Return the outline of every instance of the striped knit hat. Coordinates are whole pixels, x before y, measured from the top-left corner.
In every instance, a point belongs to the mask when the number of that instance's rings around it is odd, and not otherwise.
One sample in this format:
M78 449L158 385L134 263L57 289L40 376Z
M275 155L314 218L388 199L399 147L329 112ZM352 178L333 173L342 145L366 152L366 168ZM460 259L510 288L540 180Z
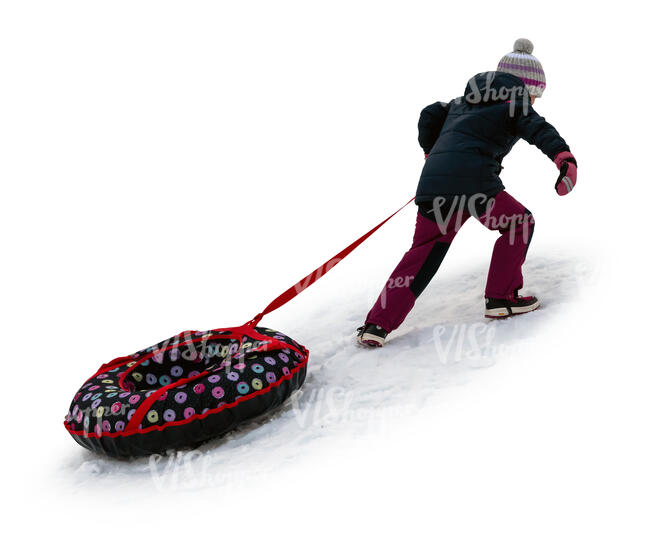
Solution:
M516 40L513 47L513 52L506 54L500 61L497 68L497 71L509 73L518 77L525 83L529 93L534 96L541 97L546 86L546 81L544 72L541 64L537 58L531 54L534 47L531 41L525 38L521 38Z

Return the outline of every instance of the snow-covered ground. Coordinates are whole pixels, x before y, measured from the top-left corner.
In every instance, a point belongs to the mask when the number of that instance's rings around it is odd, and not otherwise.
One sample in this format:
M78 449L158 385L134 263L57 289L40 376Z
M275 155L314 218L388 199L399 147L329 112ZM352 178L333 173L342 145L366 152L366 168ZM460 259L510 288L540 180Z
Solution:
M150 486L194 489L227 487L231 484L208 470L226 469L242 478L252 479L260 471L259 467L280 465L317 451L320 443L329 439L384 435L405 419L425 420L429 410L444 398L444 390L468 383L484 369L504 361L527 355L545 338L550 338L552 319L572 319L565 311L574 309L583 289L595 280L597 268L582 260L548 256L531 260L527 265L527 278L535 283L535 290L544 301L542 308L529 315L494 321L483 319L482 304L485 267L436 282L421 299L407 323L391 335L389 345L379 350L367 350L356 345L353 330L367 309L363 295L352 296L336 308L323 307L319 313L306 316L289 332L300 341L310 344L311 359L307 379L301 391L269 418L244 426L224 439L207 444L187 454L175 454L170 458L143 458L135 462L121 462L80 450L73 450L60 470L61 478L78 487L128 487ZM249 465L252 454L257 465ZM197 465L195 458L207 460Z
M468 536L487 528L529 536L589 534L643 536L639 514L645 513L648 474L647 435L639 416L648 408L646 356L620 338L607 338L612 321L596 310L606 296L594 294L611 278L611 269L593 258L548 252L530 256L525 277L544 304L537 312L507 320L486 321L482 316L482 293L486 264L435 280L387 347L373 351L358 348L353 342L353 328L369 306L370 294L361 290L297 316L287 314L281 328L311 347L310 370L303 389L271 416L245 426L225 437L192 450L126 462L98 457L63 439L46 465L40 490L30 492L33 499L51 491L46 512L55 507L78 514L86 511L98 518L117 509L124 524L140 526L143 510L152 514L151 528L179 532L189 523L182 517L168 517L182 506L195 506L209 515L233 514L224 528L236 528L249 520L253 528L267 520L281 527L283 519L273 520L278 510L298 525L314 524L313 534L327 535L344 524L357 532L381 524L381 533L422 531L428 521L451 536ZM256 517L246 515L253 505Z

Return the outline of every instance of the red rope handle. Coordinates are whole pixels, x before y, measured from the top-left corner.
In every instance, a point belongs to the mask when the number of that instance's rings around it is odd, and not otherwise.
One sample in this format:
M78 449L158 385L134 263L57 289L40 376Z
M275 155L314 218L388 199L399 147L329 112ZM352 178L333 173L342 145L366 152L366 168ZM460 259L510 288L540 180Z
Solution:
M259 313L244 325L255 327L265 315L281 307L317 281L371 236L389 220L412 202L416 198L414 197L405 204L377 225L331 258L269 303L263 311Z

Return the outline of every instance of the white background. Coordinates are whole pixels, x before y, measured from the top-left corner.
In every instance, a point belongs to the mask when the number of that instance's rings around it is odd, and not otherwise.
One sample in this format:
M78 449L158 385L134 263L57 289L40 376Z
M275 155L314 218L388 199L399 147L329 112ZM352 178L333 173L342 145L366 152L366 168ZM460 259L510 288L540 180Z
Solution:
M237 533L243 535L439 533L443 536L647 536L649 494L647 270L647 85L645 21L635 2L619 2L611 7L580 3L286 2L130 2L3 2L0 13L0 157L2 253L2 365L4 525L74 534L112 535L123 531ZM579 183L572 195L559 199L552 188L558 172L541 152L521 141L506 160L502 178L510 192L532 210L538 223L529 256L534 273L524 290L539 293L547 312L505 328L504 342L525 337L527 345L497 352L491 367L447 372L443 386L419 387L424 400L379 428L361 428L362 420L316 435L288 418L269 423L211 449L207 472L223 481L162 487L138 464L111 464L82 451L61 426L71 396L100 363L136 350L183 330L227 326L246 321L271 299L412 197L423 161L416 137L418 113L427 104L460 96L470 75L494 68L517 37L529 37L546 72L548 89L534 107L564 135L579 163ZM325 363L346 345L411 238L415 209L410 207L313 288L264 321L313 349L307 386L328 388L328 374L346 382L360 372L377 380L420 372L439 361L431 347L420 349L408 332L416 324L423 335L458 310L469 320L482 320L480 293L463 294L463 275L485 276L494 235L472 221L461 232L435 282L405 324L402 345ZM383 393L370 397L361 378L354 389L376 405ZM390 401L413 401L406 384ZM437 293L447 301L447 310L437 312ZM279 442L260 450L267 435Z

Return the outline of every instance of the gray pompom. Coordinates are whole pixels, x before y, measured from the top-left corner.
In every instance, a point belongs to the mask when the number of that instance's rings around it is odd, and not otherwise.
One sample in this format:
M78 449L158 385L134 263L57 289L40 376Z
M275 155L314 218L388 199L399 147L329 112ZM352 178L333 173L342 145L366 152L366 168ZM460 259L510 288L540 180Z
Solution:
M513 48L513 52L532 54L534 46L532 42L525 38L520 38L515 41Z

